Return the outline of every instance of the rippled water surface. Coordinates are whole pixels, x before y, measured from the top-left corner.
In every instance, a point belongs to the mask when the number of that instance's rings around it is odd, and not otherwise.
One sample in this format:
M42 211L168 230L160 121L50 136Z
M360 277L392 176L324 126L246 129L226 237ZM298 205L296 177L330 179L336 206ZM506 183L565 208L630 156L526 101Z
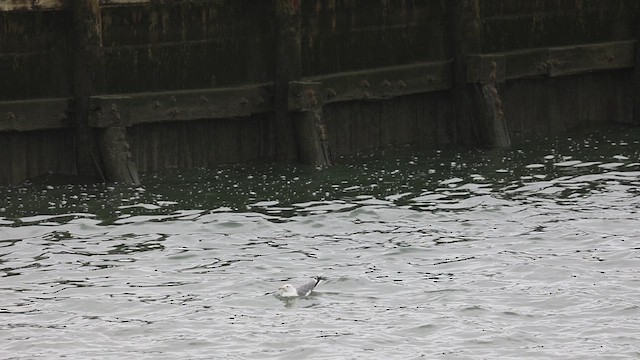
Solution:
M0 189L0 357L11 359L320 359L376 359L640 358L640 130L617 128L592 130L565 138L526 143L509 150L490 151L451 149L420 151L405 148L351 159L329 169L259 164L147 176L142 187L29 185ZM312 296L285 302L272 294L284 281L302 282L314 274L327 277Z

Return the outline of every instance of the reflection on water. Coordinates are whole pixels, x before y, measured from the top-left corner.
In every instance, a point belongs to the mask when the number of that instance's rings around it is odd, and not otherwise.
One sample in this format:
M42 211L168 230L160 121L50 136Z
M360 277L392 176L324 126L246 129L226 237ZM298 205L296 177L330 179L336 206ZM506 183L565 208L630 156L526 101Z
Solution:
M146 177L142 187L34 184L0 189L0 330L0 354L8 358L246 358L251 359L280 358L600 358L605 356L640 357L639 267L640 263L640 130L615 128L575 134L570 138L525 143L510 150L398 149L342 161L342 165L326 168L265 164L239 165ZM299 282L315 274L327 277L312 296L282 302L272 293L285 281Z

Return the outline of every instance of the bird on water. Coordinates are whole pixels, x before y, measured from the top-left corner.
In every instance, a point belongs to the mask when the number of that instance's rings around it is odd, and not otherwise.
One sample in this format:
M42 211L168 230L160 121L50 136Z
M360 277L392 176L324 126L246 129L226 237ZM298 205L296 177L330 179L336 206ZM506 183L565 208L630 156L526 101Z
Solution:
M324 278L317 276L307 282L303 284L296 287L288 283L281 286L278 290L281 297L292 297L307 296L311 294L314 289Z

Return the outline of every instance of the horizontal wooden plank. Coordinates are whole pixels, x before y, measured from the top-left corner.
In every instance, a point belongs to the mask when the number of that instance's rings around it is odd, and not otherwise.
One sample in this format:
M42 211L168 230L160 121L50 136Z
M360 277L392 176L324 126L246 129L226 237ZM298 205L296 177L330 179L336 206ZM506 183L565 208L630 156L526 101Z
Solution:
M548 69L546 65L548 57L548 48L536 48L519 51L505 52L505 80L509 80L523 78L545 76L548 74Z
M451 65L450 61L437 61L439 62L420 63L333 74L309 78L304 80L313 83L320 83L321 85L318 89L318 101L325 103L330 103L355 100L366 100L387 99L406 95L451 89L452 84Z
M586 73L594 71L630 68L634 66L635 45L635 41L620 41L579 46L559 47L549 49L549 76L554 77Z
M634 67L635 40L576 45L561 47L539 48L500 53L472 55L468 57L467 62L468 69L467 76L467 82L486 83L493 80L491 71L492 61L497 67L495 80L499 82L515 79L546 76L553 77L581 74L597 71L622 69Z
M64 0L0 0L0 12L19 11L30 11L53 10L57 10L62 9L65 5Z
M69 126L67 111L70 99L66 98L56 98L52 99L43 99L0 102L0 132L9 131L27 131L47 129L65 128Z
M143 123L170 121L180 121L200 119L211 119L245 117L255 113L272 111L273 105L269 84L258 84L247 86L162 92L143 93L109 96L92 96L92 113L90 117L90 126L105 127L116 125L123 125L127 126Z
M67 8L68 2L64 0L0 0L0 12L21 11L32 11L55 10L61 10ZM152 2L151 0L99 0L101 7L134 5L143 4L148 4ZM209 0L197 0L200 2L204 2Z
M485 83L492 81L503 82L505 79L505 56L502 54L481 54L479 55L472 55L467 58L467 82L472 83Z
M150 0L100 0L101 7L102 6L116 6L134 4L142 4L149 3L152 1Z
M132 5L149 4L153 2L163 4L167 4L183 2L188 2L184 0L162 0L158 1L150 0L99 0L102 7L111 7ZM188 0L189 4L200 3L204 3L211 2L211 0Z
M120 125L128 126L141 123L245 117L257 113L273 111L273 95L272 84L265 83L234 87L98 96L93 97L90 124L96 127ZM438 61L331 74L304 79L291 83L289 101L291 111L308 110L326 103L388 99L413 94L447 90L452 86L451 61ZM468 58L468 82L502 81L531 77L550 77L571 75L596 71L632 68L636 41L615 42L550 48L532 49L513 52L473 55ZM24 131L68 127L67 114L69 98L58 98L0 102L0 131Z

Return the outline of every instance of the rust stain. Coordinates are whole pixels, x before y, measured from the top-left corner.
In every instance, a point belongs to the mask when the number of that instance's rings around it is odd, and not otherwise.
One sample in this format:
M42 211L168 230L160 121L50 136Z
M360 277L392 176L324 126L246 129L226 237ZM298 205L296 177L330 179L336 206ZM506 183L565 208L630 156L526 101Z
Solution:
M322 141L326 141L327 139L327 133L326 126L323 124L319 124L318 127L320 140Z
M304 91L308 99L310 105L314 107L318 105L318 101L316 95L316 91L312 89L308 89Z

